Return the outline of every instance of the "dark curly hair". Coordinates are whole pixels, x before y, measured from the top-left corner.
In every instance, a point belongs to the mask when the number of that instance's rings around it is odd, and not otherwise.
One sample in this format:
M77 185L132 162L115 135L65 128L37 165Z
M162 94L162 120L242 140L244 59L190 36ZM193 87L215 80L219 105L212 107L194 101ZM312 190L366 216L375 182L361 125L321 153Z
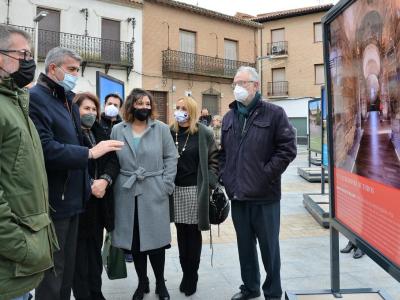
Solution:
M138 88L134 88L130 93L126 99L122 108L122 116L125 121L131 123L135 120L133 112L133 105L139 100L146 96L150 99L151 109L150 118L153 120L158 118L158 114L156 104L152 95L147 91L143 89Z

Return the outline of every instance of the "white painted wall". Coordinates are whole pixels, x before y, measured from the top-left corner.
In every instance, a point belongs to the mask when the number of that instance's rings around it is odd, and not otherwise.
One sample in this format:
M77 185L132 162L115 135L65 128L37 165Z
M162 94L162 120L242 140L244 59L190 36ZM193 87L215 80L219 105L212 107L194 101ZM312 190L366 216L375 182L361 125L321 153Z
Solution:
M130 42L132 39L132 24L127 22L127 18L136 18L136 25L134 35L135 40L134 51L134 67L127 81L126 70L122 70L110 69L108 74L117 78L125 82L126 95L133 87L142 87L142 46L142 9L110 2L94 0L10 0L10 24L30 27L34 27L33 19L36 14L36 7L43 7L60 11L60 31L64 32L84 35L85 31L85 18L83 14L78 11L84 8L88 8L89 12L88 27L88 36L101 37L101 19L106 18L121 21L120 35L120 41ZM78 82L76 91L90 91L95 93L96 89L96 71L98 70L104 73L104 68L99 68L87 67L82 78ZM0 23L6 23L7 11L7 1L0 1ZM38 67L39 71L44 71L43 63L39 63Z

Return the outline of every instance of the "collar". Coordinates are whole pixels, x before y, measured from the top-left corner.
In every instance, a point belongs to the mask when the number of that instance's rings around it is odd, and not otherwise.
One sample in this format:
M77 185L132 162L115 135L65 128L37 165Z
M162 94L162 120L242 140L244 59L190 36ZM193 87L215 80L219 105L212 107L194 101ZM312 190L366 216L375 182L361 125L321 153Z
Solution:
M104 112L102 113L101 114L101 119L104 121L109 124L114 123L112 124L117 124L121 122L122 120L120 116L121 115L117 115L116 120L114 121L112 121L110 117L106 116Z
M75 95L72 91L66 92L64 88L49 77L43 73L41 73L37 81L37 84L44 87L48 89L52 95L60 99L62 99L66 96L67 96L67 100Z

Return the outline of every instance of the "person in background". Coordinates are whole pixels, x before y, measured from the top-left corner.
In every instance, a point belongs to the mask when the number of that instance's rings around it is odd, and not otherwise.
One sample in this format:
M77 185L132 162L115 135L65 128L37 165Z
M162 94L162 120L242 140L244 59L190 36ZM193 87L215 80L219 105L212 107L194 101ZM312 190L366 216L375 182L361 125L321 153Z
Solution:
M114 228L114 204L111 186L119 172L119 165L114 163L115 152L110 152L102 157L90 160L88 169L91 180L91 186L92 194L85 207L85 211L79 217L78 237L74 277L73 288L74 295L77 300L105 300L101 290L102 283L101 276L103 267L102 262L101 250L103 243L103 238L104 228L110 233ZM75 96L74 101L79 107L82 133L83 133L83 144L90 149L102 141L109 140L109 136L108 131L99 124L100 116L100 104L98 98L94 95L90 93L80 93Z
M202 239L201 230L210 230L209 215L209 207L210 187L214 187L217 182L218 166L218 150L213 137L213 133L204 125L197 121L197 105L195 100L190 97L185 97L178 100L174 114L175 120L171 127L171 134L174 139L179 156L175 182L174 201L174 220L176 227L180 262L183 274L182 280L179 287L181 292L188 296L190 296L196 292L198 279L198 272L202 247Z
M214 135L214 137L218 150L220 150L221 138L221 129L222 117L219 115L214 115L212 121L212 127Z
M201 114L199 118L199 122L208 127L209 126L210 126L212 120L212 116L210 115L208 110L207 108L203 108L201 111Z
M350 241L349 241L345 248L341 249L340 252L343 253L350 253L353 249L354 251L353 256L351 256L355 259L358 259L362 257L365 253L363 251Z
M115 207L115 228L112 234L112 242L113 246L131 251L138 279L138 286L132 297L133 300L141 300L150 290L147 274L147 256L151 263L156 281L155 291L160 300L166 300L170 299L164 280L165 249L170 248L171 237L170 226L170 218L169 195L173 193L177 162L177 152L170 134L169 127L156 119L157 113L155 103L150 93L142 89L132 89L125 102L122 111L124 121L113 127L111 138L125 142L124 148L116 153L121 168L114 187Z
M49 51L45 60L45 73L40 74L36 85L30 89L30 100L29 113L39 133L43 149L49 188L49 201L52 208L51 213L60 248L54 255L54 270L47 270L44 279L37 288L35 294L35 300L65 300L70 299L74 273L79 214L84 211L85 203L90 198L91 188L88 173L88 164L89 160L98 158L111 151L119 150L123 143L116 141L103 141L90 149L84 145L79 110L78 106L72 102L75 95L72 91L77 83L80 68L81 58L77 53L69 49L57 46Z
M233 296L231 300L244 300L260 297L260 276L257 249L257 240L259 245L264 266L267 275L262 287L265 299L272 300L281 299L282 293L280 271L281 266L279 244L281 186L281 176L289 164L296 157L297 151L294 131L283 108L263 100L259 91L260 85L259 75L255 69L250 67L240 67L235 75L233 84L235 100L229 105L230 109L223 117L220 158L220 175L228 195L231 200L232 218L237 238L241 276L243 283L240 287L240 291Z
M111 132L113 126L121 122L122 120L119 114L122 106L123 104L123 100L119 95L115 93L110 93L112 94L108 94L105 98L104 107L104 111L101 115L100 124L102 128L106 130L108 136L110 136Z
M0 182L0 299L28 300L30 296L29 292L38 286L44 275L44 271L53 267L53 253L58 246L52 223L49 216L48 185L42 149L38 133L28 114L29 107L27 86L34 78L36 66L31 53L31 37L24 31L0 24Z

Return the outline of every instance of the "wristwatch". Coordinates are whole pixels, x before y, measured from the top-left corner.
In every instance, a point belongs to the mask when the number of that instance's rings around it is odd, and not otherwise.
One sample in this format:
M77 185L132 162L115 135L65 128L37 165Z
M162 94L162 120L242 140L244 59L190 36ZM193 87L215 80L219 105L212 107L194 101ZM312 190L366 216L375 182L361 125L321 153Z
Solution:
M99 179L103 179L107 181L109 186L111 186L113 181L112 180L110 176L106 174L102 174L104 175L101 175Z

